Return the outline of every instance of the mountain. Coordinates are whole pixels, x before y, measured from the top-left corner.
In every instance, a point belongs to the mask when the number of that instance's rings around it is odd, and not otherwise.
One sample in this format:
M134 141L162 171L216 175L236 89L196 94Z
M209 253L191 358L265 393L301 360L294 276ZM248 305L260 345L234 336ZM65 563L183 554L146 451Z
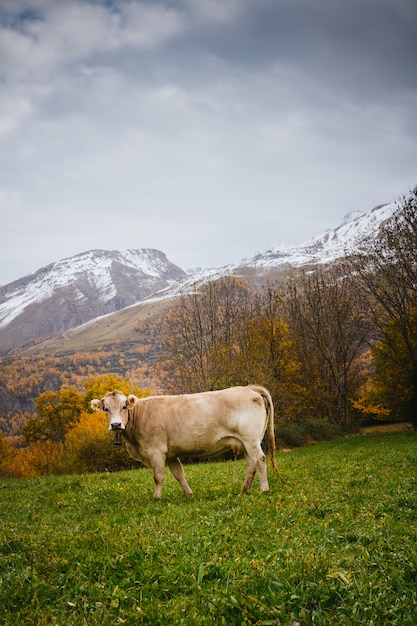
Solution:
M333 229L328 229L322 234L312 238L306 242L297 246L278 244L271 249L220 268L203 270L195 273L144 300L143 304L184 294L207 282L233 275L245 278L249 281L262 283L275 277L279 280L298 268L320 264L332 263L338 259L342 259L356 250L369 238L376 236L380 226L390 219L398 207L396 203L391 203L378 206L367 212L353 211L346 215L340 225Z
M163 288L176 283L185 277L186 273L167 259L164 253L153 249L136 249L123 251L94 250L61 260L0 288L0 354L23 346L29 342L61 333L95 318L124 308Z
M9 351L41 351L49 354L93 349L102 344L110 345L116 341L131 341L138 322L155 319L168 307L173 298L194 290L205 283L227 276L237 276L256 284L278 281L298 268L333 262L356 250L367 237L376 236L379 226L391 217L397 207L396 203L377 206L369 212L352 212L346 216L340 225L298 246L276 245L271 249L223 267L205 270L189 275L169 261L163 253L156 250L129 250L124 252L95 250L59 261L0 289L0 354Z
M285 266L294 268L309 265L330 263L346 256L359 247L369 237L376 236L381 225L391 218L393 214L398 208L396 202L377 206L368 212L353 211L346 215L338 227L326 230L323 234L313 238L298 246L278 245L264 253L242 261L237 267L250 267L262 272L266 272L272 269Z

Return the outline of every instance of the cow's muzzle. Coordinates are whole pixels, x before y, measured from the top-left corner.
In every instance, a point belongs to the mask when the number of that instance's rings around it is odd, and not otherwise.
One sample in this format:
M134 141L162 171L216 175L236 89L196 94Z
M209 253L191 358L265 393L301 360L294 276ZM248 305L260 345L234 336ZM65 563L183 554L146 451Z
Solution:
M114 434L113 444L119 446L121 445L121 433L124 428L124 427L121 422L112 422L109 427L109 431L110 429Z

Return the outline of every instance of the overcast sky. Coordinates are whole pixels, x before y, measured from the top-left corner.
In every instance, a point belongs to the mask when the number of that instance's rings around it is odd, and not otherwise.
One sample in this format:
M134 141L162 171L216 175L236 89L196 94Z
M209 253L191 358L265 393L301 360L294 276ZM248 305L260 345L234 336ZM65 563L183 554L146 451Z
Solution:
M1 215L0 284L6 284L49 263L91 249L159 248L180 267L217 267L267 249L280 242L298 244L339 224L349 210L366 210L397 199L417 185L417 0L0 0L0 209Z

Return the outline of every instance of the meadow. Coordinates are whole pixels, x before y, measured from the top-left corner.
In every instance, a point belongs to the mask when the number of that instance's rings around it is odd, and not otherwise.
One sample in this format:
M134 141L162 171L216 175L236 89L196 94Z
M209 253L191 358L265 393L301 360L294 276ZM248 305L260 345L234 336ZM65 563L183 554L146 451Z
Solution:
M153 481L150 470L2 481L0 490L0 621L6 626L59 624L64 626L157 625L216 625L227 624L290 625L416 625L417 617L417 432L409 432L353 437L277 454L277 462L286 481L284 485L269 470L271 493L259 494L257 482L250 493L240 493L245 471L243 460L186 466L186 475L195 495L186 498L176 481L167 473L161 502L152 501Z

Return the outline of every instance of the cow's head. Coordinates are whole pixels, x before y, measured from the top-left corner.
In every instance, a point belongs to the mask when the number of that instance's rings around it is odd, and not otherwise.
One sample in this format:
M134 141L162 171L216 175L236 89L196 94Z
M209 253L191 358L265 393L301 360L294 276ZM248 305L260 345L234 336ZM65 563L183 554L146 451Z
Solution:
M133 407L133 406L137 400L136 396L130 394L127 398L121 391L113 391L106 394L101 400L95 399L91 400L90 406L95 411L103 411L106 413L108 422L108 429L114 431L125 430L129 418L128 409Z

